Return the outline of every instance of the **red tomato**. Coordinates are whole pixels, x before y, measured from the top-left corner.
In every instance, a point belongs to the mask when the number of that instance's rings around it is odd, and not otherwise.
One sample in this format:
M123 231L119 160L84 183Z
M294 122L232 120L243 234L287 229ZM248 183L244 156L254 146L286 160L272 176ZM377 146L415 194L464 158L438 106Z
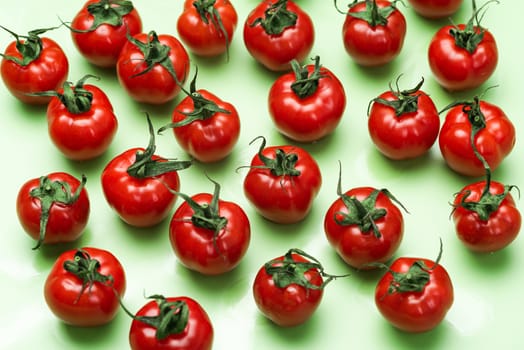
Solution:
M406 32L406 21L404 16L396 7L397 0L392 1L378 0L367 0L357 2L350 5L342 30L343 41L345 49L351 58L358 64L364 66L378 66L388 63L398 56L402 49Z
M447 25L439 29L433 37L429 45L428 54L429 66L436 80L441 86L450 91L456 91L472 89L478 87L491 77L496 68L498 61L498 51L495 39L489 30L480 26L478 18L479 10L474 7L474 14L466 24ZM488 1L482 8L492 1Z
M114 114L112 105L105 93L99 88L91 84L83 85L86 79L93 76L87 75L75 85L66 81L62 89L52 93L54 96L47 107L48 132L53 143L66 157L75 160L85 160L97 157L104 153L111 143L118 128L118 121Z
M126 33L132 36L139 34L142 30L142 22L139 14L134 7L131 1L115 0L88 0L74 17L70 25L72 40L81 55L94 65L102 67L115 67L121 49L127 41Z
M202 89L196 90L195 85L196 74L195 79L191 82L191 91L185 91L187 95L177 106L173 112L172 119L172 123L166 125L159 129L159 133L168 128L173 128L173 132L176 139L181 148L197 160L207 163L221 160L230 154L237 142L240 135L240 119L236 108L230 103L224 101L207 90Z
M270 90L268 99L269 113L278 131L295 141L304 142L310 142L318 140L331 133L336 129L343 115L346 104L346 97L343 85L337 77L329 70L321 66L319 57L317 56L314 64L301 67L297 61L292 61L293 72L282 75L274 82Z
M129 336L131 350L210 350L213 344L214 332L213 326L207 313L197 301L188 297L170 297L166 298L160 295L150 296L153 300L147 303L134 315L128 312L133 319L130 329Z
M255 303L262 314L276 324L283 327L293 327L304 323L311 317L318 307L323 296L324 287L333 279L345 276L334 276L326 273L318 260L298 249L290 249L286 254L266 262L259 270L254 280L252 289Z
M517 237L521 227L521 215L515 204L514 200L509 192L515 186L506 186L501 183L492 181L480 181L465 186L455 197L453 205L454 209L452 214L458 238L470 249L477 252L493 252L505 248Z
M299 147L290 145L265 147L266 140L262 137L256 137L263 139L258 154L253 157L243 184L244 192L249 201L262 216L274 222L285 224L300 222L309 212L321 186L322 180L320 169L315 159L305 150Z
M373 100L369 113L368 128L371 139L379 151L388 158L398 160L416 158L426 153L433 145L438 137L440 126L439 112L430 96L420 90L423 80L414 88L409 90L386 91Z
M168 216L175 203L177 196L170 190L179 191L180 181L177 171L189 167L192 163L188 161L167 160L155 154L154 131L148 116L150 142L147 148L131 148L113 158L104 168L101 177L102 190L108 203L116 212L122 220L130 225L138 227L148 227L158 224Z
M439 144L441 152L448 166L455 171L465 176L482 176L485 172L485 166L475 152L485 159L491 170L495 170L512 150L516 141L515 128L502 109L497 106L481 100L476 96L473 101L461 102L452 105L447 114L439 135Z
M371 187L357 187L342 193L339 182L338 193L339 197L327 210L324 221L324 231L329 242L343 260L349 265L355 268L368 269L371 263L383 263L390 259L397 250L403 238L404 224L402 213L393 202L397 203L402 206L391 194L388 190L384 189L379 190Z
M169 231L170 242L176 255L183 265L192 270L208 275L215 275L224 273L233 269L238 265L248 249L250 238L250 224L247 216L241 207L235 203L219 199L220 186L216 182L214 194L200 193L190 197L184 194L178 193L185 200L176 211L171 220Z
M85 176L82 177L82 182L67 173L61 172L55 172L41 177L28 180L19 190L16 203L16 209L19 221L27 234L38 242L33 249L39 248L41 244L52 244L76 241L82 234L87 224L90 212L90 203L87 191L84 186L87 180Z
M44 289L45 301L52 312L66 324L83 327L91 327L106 324L113 320L119 308L119 298L123 298L126 287L126 279L123 267L117 258L110 252L102 249L86 247L78 250L70 250L63 253L58 257L50 271L45 282Z
M159 34L151 30L148 34L140 33L132 37L128 36L128 40L121 50L116 66L118 79L120 83L131 97L138 102L154 104L162 104L173 100L181 90L181 86L185 83L190 67L189 57L183 45L174 36L167 34Z
M415 12L424 17L431 19L435 19L446 18L450 16L456 12L460 7L463 1L461 0L407 0Z
M452 282L446 270L437 262L428 259L405 257L397 258L390 266L389 270L378 282L375 292L375 302L378 309L385 319L398 329L408 332L424 332L433 329L442 322L453 303L454 295Z
M59 89L66 80L69 69L69 65L68 60L62 48L53 40L45 37L41 38L38 36L49 30L54 28L31 30L27 36L18 35L6 29L11 34L17 39L10 43L2 56L2 60L0 68L2 78L9 92L15 97L24 103L31 104L47 104L52 97L46 96L32 96L29 94Z
M268 69L274 71L283 71L291 69L291 61L296 60L301 63L309 54L314 44L315 34L313 23L309 15L305 12L294 2L290 0L262 0L249 14L244 23L243 37L246 48L252 57Z
M232 3L228 0L185 0L183 12L179 17L177 21L177 30L181 40L189 50L197 55L207 57L216 56L228 51L229 44L231 44L238 21L237 13Z

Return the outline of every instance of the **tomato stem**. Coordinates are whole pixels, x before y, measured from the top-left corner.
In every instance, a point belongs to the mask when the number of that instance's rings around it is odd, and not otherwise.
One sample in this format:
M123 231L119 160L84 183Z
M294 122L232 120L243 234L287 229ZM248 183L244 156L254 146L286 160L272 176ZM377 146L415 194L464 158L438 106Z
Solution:
M131 1L123 0L98 0L100 1L91 3L87 6L87 10L90 15L93 16L93 22L89 28L85 30L81 30L73 28L67 23L62 21L62 24L66 26L70 31L77 33L86 33L93 32L102 25L106 24L115 27L119 27L123 25L123 17L127 15L133 11L134 7Z
M258 152L259 159L264 163L264 166L256 166L256 168L262 168L269 169L271 173L275 176L298 176L301 174L300 170L296 169L296 164L298 160L298 155L294 153L286 153L280 148L275 150L275 158L273 159L266 156L261 152L265 149L266 141L263 136L258 136L250 142L250 145L257 140L261 138L262 142Z
M294 72L295 76L295 81L291 84L291 88L298 97L302 99L306 98L312 95L317 91L319 84L320 79L326 77L326 75L321 73L320 57L318 55L314 58L315 64L314 69L310 75L306 65L302 66L301 67L298 61L294 60L291 61L291 66Z
M366 21L371 27L375 27L379 25L385 26L388 22L388 18L396 9L396 2L399 0L393 0L390 5L384 7L380 7L376 5L376 0L365 0L366 8L364 11L356 12L346 12L349 16ZM348 5L350 9L351 8L362 1L355 0L354 2ZM335 3L336 6L336 0Z
M388 100L381 98L375 98L370 102L368 106L368 110L367 114L369 116L372 103L376 102L390 107L394 109L396 117L399 117L405 114L409 113L413 113L418 111L418 101L419 95L415 93L421 90L420 89L424 81L424 77L414 88L407 90L399 90L398 82L401 76L399 76L396 81L396 90L393 89L390 83L390 91L398 98L394 100Z
M229 53L230 39L227 32L223 24L222 19L219 12L215 7L216 0L194 0L193 5L199 14L202 21L206 24L210 23L224 36L226 48L226 56L228 62L229 60Z
M40 57L41 52L43 48L43 44L40 35L50 30L54 30L60 27L55 27L40 29L36 29L28 32L27 36L17 34L10 30L0 25L0 27L15 37L16 41L16 47L22 57L22 59L0 53L0 56L7 60L12 61L16 63L21 66L27 66L32 62Z
M297 22L298 16L297 14L287 9L288 0L279 0L273 4L266 9L264 14L265 16L264 18L260 17L255 19L249 26L253 27L260 24L268 35L280 35L286 28L294 26Z

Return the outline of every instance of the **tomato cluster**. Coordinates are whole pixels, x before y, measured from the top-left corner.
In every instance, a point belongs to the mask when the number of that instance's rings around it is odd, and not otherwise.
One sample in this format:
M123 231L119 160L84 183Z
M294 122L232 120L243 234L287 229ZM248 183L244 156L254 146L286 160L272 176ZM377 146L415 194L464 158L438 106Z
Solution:
M275 129L286 141L269 147L262 129L250 143L261 142L249 164L238 164L235 175L246 169L240 191L249 206L220 198L221 185L205 174L197 174L198 168L226 167L229 161L235 161L243 124L251 117L206 88L196 89L197 61L219 57L213 64L230 64L239 15L230 0L185 0L175 26L180 39L169 33L143 32L141 16L130 0L87 0L70 23L64 23L79 54L91 65L111 70L125 97L143 105L170 109L171 121L157 128L146 111L148 142L108 155L120 123L109 97L100 87L85 82L99 77L88 73L76 83L68 82L69 62L64 50L54 41L41 35L61 27L32 30L25 36L6 30L16 38L2 54L1 75L8 91L23 104L45 104L49 138L63 157L75 162L104 162L99 175L102 198L124 227L145 231L168 221L167 236L179 265L207 278L236 270L249 257L253 220L292 229L309 220L314 210L324 211L323 226L326 242L351 271L386 270L376 284L374 302L380 314L395 327L406 332L427 332L440 325L454 302L453 280L441 263L442 248L436 260L396 255L406 236L404 212L410 213L389 189L365 185L342 190L342 161L334 201L327 209L314 205L326 178L312 146L338 132L352 94L335 72L323 66L318 55L306 64L315 44L315 23L303 6L292 0L261 0L245 18L243 29L244 49L263 70L275 75L264 106ZM110 251L95 247L80 247L79 239L89 225L91 204L85 175L79 180L67 172L51 172L23 183L16 198L16 211L22 228L36 241L35 250L47 245L74 244L57 256L44 284L44 298L52 313L66 324L85 328L111 323L120 308L130 317L129 342L132 349L212 349L214 337L213 316L193 297L155 294L134 314L124 304L127 283L123 265ZM437 140L443 164L465 178L485 178L466 185L454 196L451 215L459 241L476 253L491 253L505 248L518 237L522 220L511 191L517 188L491 179L516 144L516 128L502 108L478 95L443 106L422 89L424 77L411 89L399 89L400 75L395 84L368 102L367 129L372 145L391 162L414 161L428 155ZM308 321L319 307L327 283L350 274L330 275L318 259L297 247L261 265L252 282L253 300L262 314L280 327L295 327ZM479 7L472 1L473 15L463 24L442 26L428 44L428 63L434 79L446 92L471 91L485 83L495 71L499 57L494 36L479 23L490 0ZM400 8L401 0L368 0L349 3L344 19L341 42L353 64L372 70L392 63L400 55L409 24ZM463 1L408 1L426 21L454 15ZM166 129L172 129L176 143L188 159L180 160L159 155L156 141ZM214 185L213 192L182 193L182 170L190 176L206 176ZM195 77L185 86L192 68ZM440 115L446 114L441 126Z

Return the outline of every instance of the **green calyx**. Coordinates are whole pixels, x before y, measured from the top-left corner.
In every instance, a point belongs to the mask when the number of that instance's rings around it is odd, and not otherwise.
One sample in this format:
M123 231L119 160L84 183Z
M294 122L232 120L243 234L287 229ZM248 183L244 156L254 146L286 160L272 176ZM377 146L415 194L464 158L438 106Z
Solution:
M140 151L136 152L135 161L127 170L127 172L130 176L141 179L152 178L166 173L186 169L193 163L190 161L166 160L168 161L160 160L154 160L153 157L156 150L155 139L155 135L152 123L148 114L146 112L146 116L148 124L150 137L149 143L145 151Z
M291 248L284 256L282 260L278 259L274 259L267 262L264 265L265 272L269 275L271 275L275 284L279 288L285 288L291 284L295 284L303 287L309 290L322 290L328 283L337 278L349 276L349 274L336 276L329 274L324 271L324 268L318 260L312 256L301 250L296 248ZM321 285L317 285L313 284L307 279L305 273L314 268L324 279ZM293 254L300 255L310 261L295 261L293 258Z
M390 91L396 96L396 100L388 100L381 98L377 98L373 99L368 107L368 116L371 104L371 103L376 102L390 107L395 110L395 115L398 117L408 113L413 113L418 111L418 101L419 95L413 95L419 91L424 82L423 77L421 80L414 88L407 90L400 90L398 84L399 76L396 82L396 91L390 86Z
M294 153L286 153L281 149L277 149L275 152L275 158L273 159L265 156L262 152L265 148L266 142L265 138L263 136L259 136L250 142L250 144L257 140L261 138L262 142L258 152L258 156L264 164L261 168L269 169L271 173L275 176L298 176L301 174L300 170L296 169L296 164L298 160L298 155Z
M256 19L251 25L253 27L260 24L268 35L280 35L286 28L291 27L295 25L298 17L297 14L287 9L287 0L278 0L273 4L266 9L264 14L264 18L260 17Z
M134 7L131 1L111 0L101 0L96 3L89 4L87 8L88 12L94 17L94 21L91 27L86 31L92 31L96 30L99 26L103 24L108 24L117 27L123 25L123 17L133 11Z
M366 8L364 11L358 12L347 12L347 15L366 21L371 27L375 27L379 25L385 26L388 22L388 18L396 9L396 2L399 0L393 0L390 5L384 7L380 7L376 4L376 0L365 0ZM356 0L351 4L349 6L350 8L361 2L361 1Z
M40 57L41 52L43 48L43 44L40 35L50 30L57 29L58 27L39 29L29 31L27 36L17 34L13 32L2 26L0 27L15 37L16 41L16 48L20 53L22 57L21 59L16 57L11 56L2 54L0 56L7 60L13 61L14 62L21 66L27 66L32 62Z
M159 311L158 316L137 316L132 314L121 302L121 306L128 315L135 320L148 325L156 329L155 336L157 340L163 340L170 336L182 333L188 324L189 316L189 307L185 301L181 300L170 302L162 295L153 295L148 297L148 299L153 299L157 304Z
M466 191L458 194L463 194L460 203L453 208L460 207L476 213L482 221L488 221L491 214L498 210L502 202L507 196L512 189L515 188L518 190L518 187L511 185L504 185L504 193L494 194L490 194L490 180L488 179L482 194L480 198L477 202L473 201L467 201L467 197L471 194L471 191Z
M66 260L63 265L64 270L75 275L82 281L82 288L75 303L78 301L86 289L90 291L94 283L100 283L107 286L112 286L113 278L111 275L104 275L99 272L100 267L100 263L97 259L92 259L88 253L80 249L75 254L73 260Z
M291 60L291 66L295 75L295 81L291 84L291 88L298 97L302 99L308 97L312 95L317 91L320 79L326 77L321 72L320 57L316 56L314 59L315 63L314 70L310 75L307 66L302 66L295 60Z
M194 0L193 5L197 11L200 16L201 20L206 24L211 24L224 36L226 45L226 55L229 60L229 49L230 39L226 30L223 24L222 19L218 11L215 7L216 0Z
M491 0L484 3L481 7L477 9L475 0L472 0L473 8L473 14L466 24L464 29L460 29L456 26L450 29L449 33L455 40L455 44L460 47L468 51L470 54L474 52L480 43L483 39L486 30L480 24L481 20L485 13L487 5L493 2L500 3L496 0Z
M157 132L161 133L169 128L175 128L187 125L197 120L206 120L218 113L230 114L231 111L221 108L213 101L205 98L196 90L196 80L198 72L198 68L197 66L194 77L190 84L190 91L188 91L182 87L182 91L193 101L193 111L189 112L179 112L187 117L177 123L170 123L160 128Z
M39 238L35 247L31 248L34 250L38 249L43 242L46 234L47 225L49 218L51 207L56 203L67 206L73 205L78 199L87 181L86 175L82 175L82 180L80 185L74 193L72 193L70 186L67 182L59 181L52 181L46 176L40 177L39 186L31 190L29 194L32 198L38 198L40 201L41 212L40 217L40 225Z

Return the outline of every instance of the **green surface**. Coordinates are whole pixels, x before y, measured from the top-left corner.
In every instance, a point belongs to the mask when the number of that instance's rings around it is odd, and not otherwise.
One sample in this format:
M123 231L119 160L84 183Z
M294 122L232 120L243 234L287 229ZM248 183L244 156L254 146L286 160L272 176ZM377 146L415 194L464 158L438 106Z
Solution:
M247 255L237 269L222 276L206 277L187 270L177 262L168 240L168 220L151 229L135 229L124 224L108 206L102 195L99 178L102 169L113 156L128 148L147 145L148 137L143 111L149 112L156 127L169 122L171 113L180 98L164 106L154 107L135 103L121 90L113 70L101 70L88 64L77 52L65 27L49 33L65 50L70 62L69 80L76 81L86 73L98 74L102 79L96 84L106 91L114 105L120 126L113 144L104 156L89 162L72 162L61 156L49 140L44 107L24 106L0 86L1 126L0 146L3 151L1 211L2 232L0 248L1 308L0 349L128 349L129 318L122 312L107 326L91 329L82 329L64 325L49 312L43 297L43 283L56 257L65 248L93 246L111 250L123 264L127 274L128 287L124 300L130 310L136 310L146 302L143 296L158 293L168 296L187 295L199 301L208 312L215 327L215 349L489 349L516 349L524 347L524 339L519 332L524 321L521 297L524 240L520 237L508 248L495 254L479 255L467 251L456 238L449 214L453 194L474 179L459 176L446 167L436 144L427 156L413 161L395 162L387 160L376 151L367 133L366 113L368 102L386 89L389 83L402 73L402 86L414 86L423 75L426 79L423 89L430 93L439 109L458 98L469 98L489 86L497 85L485 98L500 106L513 121L517 129L517 146L493 176L496 180L523 187L523 152L519 141L522 134L522 49L517 40L524 2L509 0L490 5L482 23L491 30L498 42L500 58L496 72L480 90L452 95L441 89L433 79L427 63L426 50L432 34L449 20L429 21L417 16L410 8L399 5L407 20L408 32L402 53L391 65L367 70L354 64L344 51L340 35L344 17L335 10L332 1L297 1L311 15L316 27L316 42L311 55L320 55L323 65L333 71L345 85L348 102L343 120L333 135L317 143L303 146L318 160L323 172L323 185L310 215L300 224L283 226L265 221L250 207L241 190L245 171L234 172L238 166L247 165L259 147L247 143L262 133L271 145L290 143L273 128L267 112L267 92L277 74L266 71L249 56L242 40L242 25L249 12L259 2L255 0L238 0L233 2L240 18L227 63L224 58L206 60L192 56L192 62L199 67L199 87L208 89L237 107L242 121L240 140L231 156L217 164L196 164L190 169L180 172L182 191L188 194L213 190L203 172L222 184L221 198L237 202L246 210L252 224L252 239ZM380 272L357 272L346 266L327 243L322 226L325 211L336 198L338 159L343 163L343 189L364 185L388 188L410 211L405 217L405 237L396 256L404 255L435 258L440 237L445 245L441 264L449 271L455 287L455 303L442 324L432 332L414 335L396 331L380 315L374 305L373 294ZM27 180L54 171L66 171L78 177L85 172L92 208L87 230L80 241L66 247L45 247L37 252L30 250L34 243L22 230L15 213L15 199L19 188ZM352 273L351 277L333 282L327 288L321 305L310 321L296 328L282 329L272 324L259 313L252 298L251 285L256 272L265 261L282 254L292 247L298 247L317 257L331 274ZM56 0L52 1L21 0L1 3L0 24L21 34L33 29L54 26L60 18L70 21L82 5L81 1ZM177 35L175 25L183 1L135 0L134 4L141 15L146 33L150 30ZM187 158L169 132L157 138L158 153L166 157ZM457 24L470 17L471 3L467 0L453 19ZM4 48L14 38L4 31L0 33L0 47ZM349 1L338 1L341 8Z

